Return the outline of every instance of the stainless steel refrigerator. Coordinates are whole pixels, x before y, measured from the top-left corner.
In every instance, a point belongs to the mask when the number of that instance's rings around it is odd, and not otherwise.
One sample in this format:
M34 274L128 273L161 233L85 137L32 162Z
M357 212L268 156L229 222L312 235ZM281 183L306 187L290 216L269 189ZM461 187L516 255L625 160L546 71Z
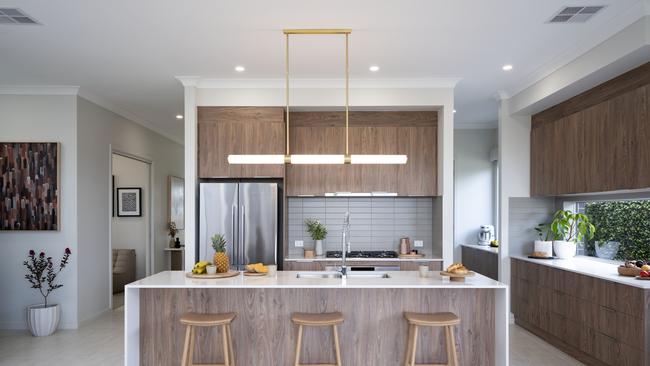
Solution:
M227 242L227 249L231 266L241 270L246 264L253 263L276 264L279 235L278 232L280 211L278 189L278 183L260 182L226 182L222 183L200 183L199 226L199 260L206 260L211 261L214 253L211 243L211 237L216 234L223 234Z

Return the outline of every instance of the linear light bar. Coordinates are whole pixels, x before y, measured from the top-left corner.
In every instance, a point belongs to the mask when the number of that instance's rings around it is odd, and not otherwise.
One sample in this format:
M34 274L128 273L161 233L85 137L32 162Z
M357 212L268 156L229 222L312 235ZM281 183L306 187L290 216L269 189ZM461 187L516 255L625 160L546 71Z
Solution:
M351 164L406 164L408 159L406 155L351 155Z
M229 164L285 164L285 155L228 155L227 160Z
M290 164L344 164L344 155L290 155Z

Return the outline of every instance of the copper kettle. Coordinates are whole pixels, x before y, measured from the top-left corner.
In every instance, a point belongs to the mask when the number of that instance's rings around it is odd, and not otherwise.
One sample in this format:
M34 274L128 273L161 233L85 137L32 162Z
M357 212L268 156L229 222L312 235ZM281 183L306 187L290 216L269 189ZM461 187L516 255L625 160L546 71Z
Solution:
M411 250L410 245L410 239L407 237L403 237L405 238L401 238L400 241L399 250L400 254L409 254Z

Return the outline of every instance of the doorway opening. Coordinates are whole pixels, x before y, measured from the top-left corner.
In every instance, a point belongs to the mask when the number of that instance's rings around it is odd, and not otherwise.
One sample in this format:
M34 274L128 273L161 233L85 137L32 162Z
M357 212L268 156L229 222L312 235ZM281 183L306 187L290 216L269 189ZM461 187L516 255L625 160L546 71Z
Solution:
M152 195L152 162L145 159L121 152L111 151L111 198L112 214L110 219L111 283L111 308L116 309L124 305L124 286L129 283L143 278L152 274L153 267Z

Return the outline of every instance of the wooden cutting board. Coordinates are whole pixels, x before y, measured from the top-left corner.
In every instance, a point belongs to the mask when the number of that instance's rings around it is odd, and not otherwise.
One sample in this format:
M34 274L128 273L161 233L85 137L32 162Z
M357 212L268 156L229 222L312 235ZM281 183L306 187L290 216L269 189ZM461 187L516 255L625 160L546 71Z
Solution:
M406 259L414 259L423 258L424 256L424 254L399 254L399 258Z
M237 276L241 273L238 271L234 271L230 270L230 271L224 273L206 274L194 274L190 272L186 273L186 277L190 278L201 279L213 279L228 278Z

